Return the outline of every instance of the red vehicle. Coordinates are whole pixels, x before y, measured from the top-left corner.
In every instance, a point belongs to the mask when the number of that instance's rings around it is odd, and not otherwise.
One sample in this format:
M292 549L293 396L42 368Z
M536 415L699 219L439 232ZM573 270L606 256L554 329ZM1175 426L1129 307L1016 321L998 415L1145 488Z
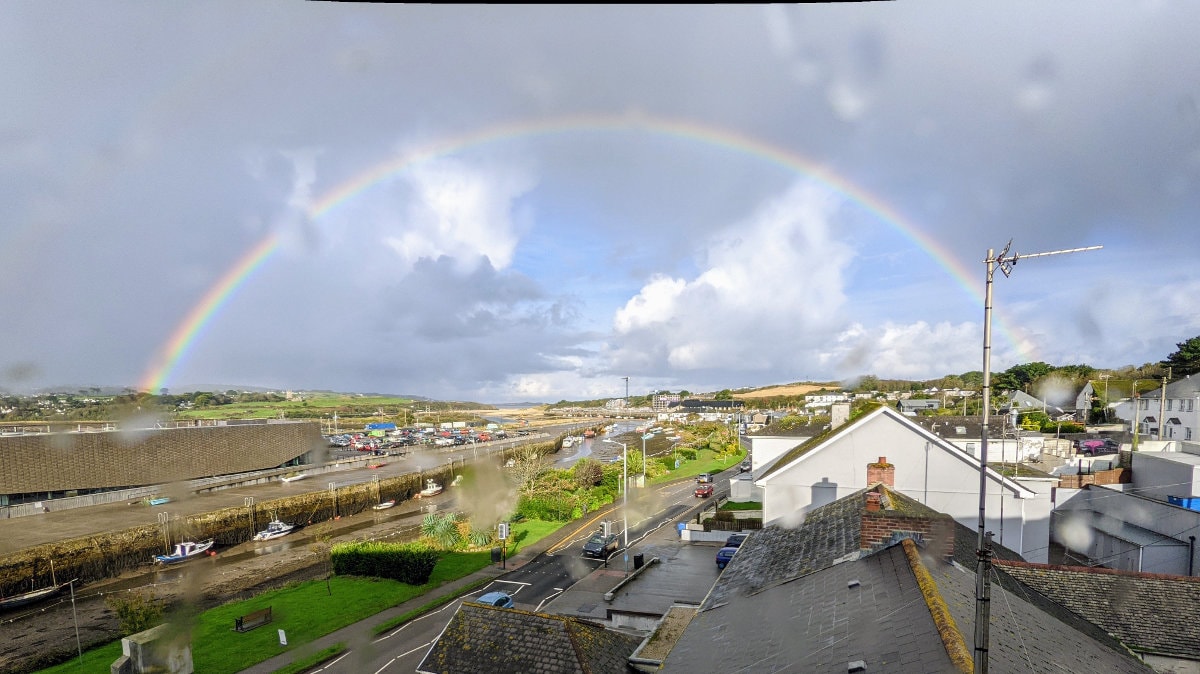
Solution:
M491 436L487 433L480 433L478 437L479 441L483 442L487 442L491 440Z
M713 496L714 488L712 484L702 484L695 489L694 495L697 497L703 497L705 498Z

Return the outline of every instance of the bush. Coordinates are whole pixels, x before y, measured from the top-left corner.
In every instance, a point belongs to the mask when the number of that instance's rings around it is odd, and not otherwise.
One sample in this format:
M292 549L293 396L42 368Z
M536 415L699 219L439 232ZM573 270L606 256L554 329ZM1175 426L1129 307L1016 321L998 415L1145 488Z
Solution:
M335 544L331 550L331 562L335 573L339 575L354 575L393 579L411 585L422 585L427 583L440 556L438 551L416 544L389 543L377 541L357 541Z
M528 494L522 495L517 506L517 512L527 518L548 521L570 521L575 510L579 505L571 494L563 492L548 492L550 493Z
M692 449L679 449L678 452L681 457L685 460L691 461L696 460L697 456L696 450Z
M161 622L164 612L164 607L159 599L152 595L149 596L135 592L123 595L117 594L111 595L106 599L106 603L117 615L122 635L126 636L138 633L155 626Z

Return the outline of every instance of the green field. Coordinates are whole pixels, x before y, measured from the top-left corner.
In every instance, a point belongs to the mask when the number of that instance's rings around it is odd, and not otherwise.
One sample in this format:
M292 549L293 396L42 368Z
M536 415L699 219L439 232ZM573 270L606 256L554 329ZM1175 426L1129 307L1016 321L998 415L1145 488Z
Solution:
M403 424L406 418L411 422L412 416L397 408L410 406L414 403L413 399L378 396L361 396L322 394L309 396L302 400L267 402L248 402L180 410L174 414L180 419L232 419L275 418L281 415L290 416L300 415L320 418L327 413L331 417L336 412L341 415L394 417L397 422Z
M324 635L434 590L444 584L471 574L490 564L490 551L445 553L435 567L429 582L420 586L410 586L396 581L335 575L328 581L310 581L267 592L248 600L223 605L193 616L176 616L180 622L191 625L194 671L218 674L234 673L287 651L293 651ZM122 654L120 640L83 653L83 664L77 659L40 671L55 674L108 672L111 664ZM532 520L513 524L511 554L557 530L563 523ZM270 625L244 633L231 630L236 617L270 606L275 620ZM286 630L288 647L279 646L278 629Z
M717 473L741 462L745 455L744 450L728 455L724 458L720 458L715 451L707 449L697 451L697 459L689 461L682 461L680 467L663 475L649 480L652 485L671 481L679 478L696 476L702 473Z

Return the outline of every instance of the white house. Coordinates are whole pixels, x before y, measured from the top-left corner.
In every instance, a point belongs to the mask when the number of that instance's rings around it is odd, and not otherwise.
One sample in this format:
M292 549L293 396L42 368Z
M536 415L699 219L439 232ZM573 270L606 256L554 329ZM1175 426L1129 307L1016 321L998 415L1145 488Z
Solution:
M784 523L802 521L808 511L868 486L867 465L885 461L894 467L894 485L897 490L971 528L977 528L979 508L979 461L885 405L850 423L787 452L761 473L755 472L755 484L763 489L764 521ZM1050 489L1034 488L1005 477L991 469L986 469L986 529L993 532L995 541L1021 554L1027 561L1044 562L1048 559L1051 500Z
M1146 393L1139 398L1135 418L1142 436L1167 440L1200 441L1200 375L1195 380L1189 376L1171 383L1164 388Z

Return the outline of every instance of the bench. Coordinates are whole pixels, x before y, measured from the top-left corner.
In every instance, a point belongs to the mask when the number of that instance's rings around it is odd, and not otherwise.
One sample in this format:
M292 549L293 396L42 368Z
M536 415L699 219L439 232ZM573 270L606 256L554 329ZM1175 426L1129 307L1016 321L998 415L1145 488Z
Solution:
M271 606L267 608L252 612L243 616L235 618L235 622L234 631L241 632L245 632L266 624L272 622L272 611Z

